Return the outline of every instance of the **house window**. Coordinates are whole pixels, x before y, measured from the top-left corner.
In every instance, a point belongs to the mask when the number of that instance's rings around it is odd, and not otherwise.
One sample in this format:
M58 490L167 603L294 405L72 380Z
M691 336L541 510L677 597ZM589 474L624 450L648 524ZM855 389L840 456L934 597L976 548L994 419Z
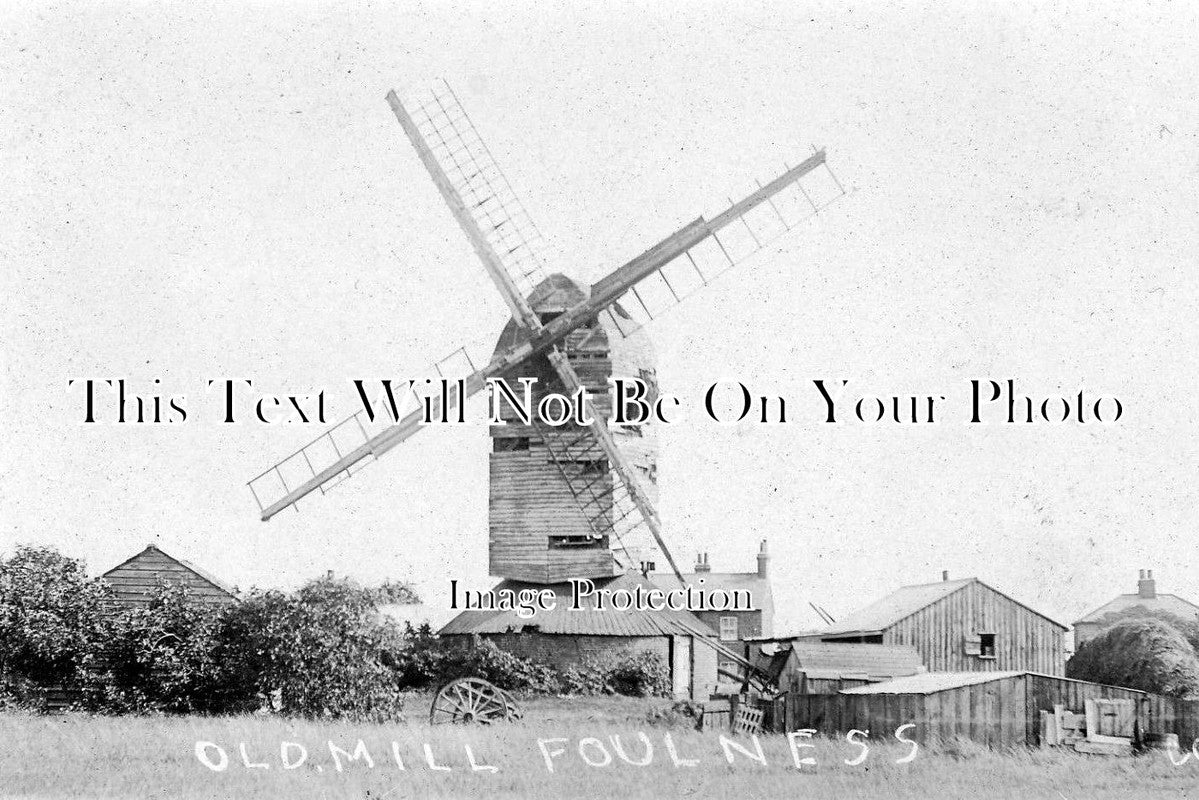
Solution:
M724 641L738 640L738 619L734 616L722 616L719 620L719 638Z
M980 658L996 658L996 634L992 633L984 633L979 635L979 654Z

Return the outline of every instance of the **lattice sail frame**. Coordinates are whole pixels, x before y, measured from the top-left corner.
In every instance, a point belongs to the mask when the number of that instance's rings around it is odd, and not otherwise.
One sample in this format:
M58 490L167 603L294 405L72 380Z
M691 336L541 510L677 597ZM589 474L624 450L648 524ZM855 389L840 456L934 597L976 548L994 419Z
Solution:
M378 394L370 400L374 414L373 421L364 409L349 415L303 446L247 482L249 488L261 512L302 484L345 459L347 455L371 446L373 439L395 424L384 389L380 385ZM462 400L454 390L457 382L477 373L475 362L463 346L410 378L392 383L392 396L401 419L410 412L422 410L427 398L437 414L456 415ZM353 476L377 457L371 452L372 458L364 458L348 465L317 485L316 489L323 494ZM443 395L450 401L441 409ZM450 390L444 394L442 380ZM298 503L290 504L298 511Z
M552 262L548 245L484 142L452 89L442 80L425 99L409 99L404 106L458 194L522 295L527 297L548 275L544 264Z
M604 313L622 335L627 337L681 303L685 299L769 247L772 243L812 218L845 195L845 190L827 162L822 162L821 168L797 177L787 185L787 189L770 197L762 204L744 214L733 214L738 223L724 227L644 278L606 308ZM736 206L730 198L730 207Z

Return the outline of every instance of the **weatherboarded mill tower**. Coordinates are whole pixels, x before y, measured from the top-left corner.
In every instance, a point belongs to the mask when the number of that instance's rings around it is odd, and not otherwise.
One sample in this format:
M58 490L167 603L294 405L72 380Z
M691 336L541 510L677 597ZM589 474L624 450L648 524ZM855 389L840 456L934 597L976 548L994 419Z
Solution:
M616 518L628 510L619 503L619 478L587 429L572 423L553 429L542 423L523 424L515 409L505 403L502 407L505 424L491 427L489 526L489 571L492 575L539 583L554 583L571 579L611 577L630 567L640 567L650 552L651 540L631 522ZM563 352L583 384L595 399L593 411L607 419L610 415L609 377L640 378L656 394L654 355L648 336L641 330L625 338L604 317L570 333ZM613 439L629 466L635 469L651 501L656 502L656 442L653 424L610 428ZM537 286L527 301L544 324L587 299L587 293L569 277L554 273ZM537 378L532 393L534 406L549 392L567 393L549 360L541 356L520 366L519 374L505 376L516 390L519 377ZM496 354L506 352L529 334L511 319L498 339Z

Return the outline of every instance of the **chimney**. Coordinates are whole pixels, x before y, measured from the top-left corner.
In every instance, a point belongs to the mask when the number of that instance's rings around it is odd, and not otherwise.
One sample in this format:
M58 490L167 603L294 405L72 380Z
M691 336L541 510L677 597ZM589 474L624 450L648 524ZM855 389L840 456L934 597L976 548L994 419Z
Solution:
M767 546L767 542L764 538L760 544L760 549L757 555L757 573L760 578L768 578L768 572L769 556Z
M949 580L949 571L947 570L943 570L942 573L942 581L944 582L948 582Z
M326 579L330 581L334 579L334 571L332 570L327 570L326 575Z
M708 562L708 553L700 553L697 558L697 561L694 569L695 573L706 573L710 572L710 566Z
M1142 599L1155 599L1156 595L1155 582L1153 575L1152 570L1141 570L1138 583L1138 596Z

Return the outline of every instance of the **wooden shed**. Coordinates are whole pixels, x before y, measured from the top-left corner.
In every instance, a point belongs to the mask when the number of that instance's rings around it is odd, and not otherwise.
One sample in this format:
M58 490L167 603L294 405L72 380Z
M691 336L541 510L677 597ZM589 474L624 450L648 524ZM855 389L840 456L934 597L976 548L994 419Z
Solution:
M907 737L926 743L964 738L992 748L1042 745L1042 713L1063 709L1082 716L1090 700L1125 701L1130 711L1129 732L1137 742L1147 734L1179 733L1180 739L1193 731L1193 720L1182 720L1172 699L1141 691L1025 671L984 673L927 673L843 691L836 695L789 695L786 700L785 723L787 730L811 728L830 735L843 734L851 729L868 730L875 736L890 737L900 725L914 724Z
M842 690L926 672L919 654L913 648L897 645L828 643L816 641L799 640L791 642L751 643L751 657L770 677L780 690L792 693L834 695Z
M1029 670L1052 675L1065 674L1065 626L973 577L903 587L812 636L824 642L847 642L907 645L918 651L930 672L957 672Z
M152 543L142 551L103 574L102 578L112 586L117 602L125 606L147 605L154 594L160 587L169 584L186 587L189 597L202 604L225 605L236 601L236 592L233 588L191 563L171 556Z

